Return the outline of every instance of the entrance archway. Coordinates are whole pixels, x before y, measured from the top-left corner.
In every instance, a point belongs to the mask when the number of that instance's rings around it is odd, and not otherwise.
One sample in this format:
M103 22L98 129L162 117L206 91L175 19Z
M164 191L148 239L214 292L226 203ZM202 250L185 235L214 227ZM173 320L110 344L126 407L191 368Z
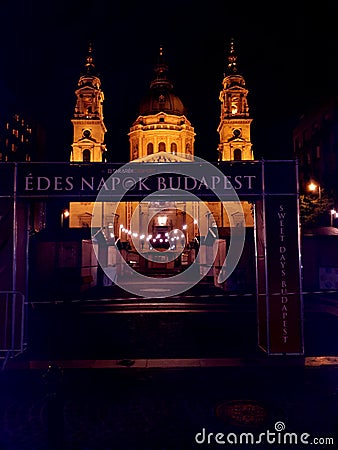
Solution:
M298 169L296 161L243 161L214 163L224 175L224 190L230 179L233 183L240 200L252 202L255 206L255 242L256 284L258 319L258 345L269 354L303 354L303 332L299 208L298 187ZM47 205L54 201L65 203L81 201L95 201L98 191L112 173L116 173L116 182L123 182L132 175L118 171L122 164L98 163L92 164L52 163L0 163L0 217L1 261L7 262L2 264L0 275L0 291L21 292L24 296L28 296L27 285L27 251L29 239L31 219L29 218L30 204L39 201ZM134 183L134 187L128 195L126 201L141 201L152 187L150 183L144 191L144 183ZM205 201L215 201L213 194L207 189L194 193ZM153 170L152 163L142 163L142 171ZM110 198L114 193L113 186L108 187ZM165 174L160 182L165 183Z

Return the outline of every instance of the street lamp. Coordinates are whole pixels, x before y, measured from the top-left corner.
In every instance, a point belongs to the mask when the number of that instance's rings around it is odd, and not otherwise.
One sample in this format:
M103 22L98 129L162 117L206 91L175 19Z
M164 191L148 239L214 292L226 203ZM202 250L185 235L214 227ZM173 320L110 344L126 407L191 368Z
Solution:
M61 227L63 228L65 224L65 220L68 219L69 219L70 213L68 209L64 209L61 213Z
M321 197L321 189L320 185L313 182L310 182L308 186L309 191L314 193L315 192L317 191L318 188L318 197L320 201Z
M330 212L331 223L331 227L333 227L333 223L335 217L336 218L338 217L338 213L335 209L331 209Z

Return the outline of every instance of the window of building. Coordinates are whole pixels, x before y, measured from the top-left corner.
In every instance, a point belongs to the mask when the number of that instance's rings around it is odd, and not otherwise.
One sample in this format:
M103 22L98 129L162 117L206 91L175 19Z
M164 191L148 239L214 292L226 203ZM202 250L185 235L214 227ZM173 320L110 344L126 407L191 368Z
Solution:
M231 106L231 113L234 115L238 113L239 111L239 98L235 97L233 99L232 97Z
M242 153L241 149L237 148L234 151L234 159L235 161L239 161L242 160Z
M177 144L175 143L171 143L171 152L173 153L177 153Z
M158 146L158 151L160 152L164 151L165 153L166 149L166 146L164 142L160 142Z
M149 155L153 154L153 143L148 143L147 146L147 155Z
M83 152L83 162L90 162L91 156L90 150L89 149L85 149Z

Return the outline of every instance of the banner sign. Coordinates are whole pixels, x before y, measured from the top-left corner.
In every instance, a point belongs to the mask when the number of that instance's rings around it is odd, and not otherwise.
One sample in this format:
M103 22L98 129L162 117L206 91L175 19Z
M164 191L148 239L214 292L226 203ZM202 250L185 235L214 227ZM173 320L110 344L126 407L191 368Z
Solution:
M303 319L301 291L300 266L299 234L297 196L290 196L268 195L265 200L266 255L266 264L268 268L267 281L267 301L266 310L268 322L268 341L269 353L286 354L303 354L303 332L302 327Z
M36 162L0 163L0 196L11 196L14 192L15 165L17 167L16 188L18 197L61 197L78 199L94 200L100 191L106 191L106 201L114 201L114 196L120 197L121 188L126 190L125 200L139 200L154 192L161 198L161 191L170 189L175 198L182 197L182 191L192 194L204 200L224 200L231 199L232 188L240 198L254 199L262 193L265 184L265 192L285 194L296 193L295 161L238 161L234 162L214 162L215 174L203 177L195 177L194 174L203 172L203 163L190 162L186 163L104 163L42 163ZM179 175L180 167L185 175ZM188 169L192 176L186 175ZM169 172L173 166L175 170ZM263 171L265 179L261 176Z
M120 197L121 189L126 189L125 200L139 200L155 192L157 196L161 198L161 191L166 191L162 195L168 197L168 188L176 198L184 196L183 190L200 198L214 200L226 200L231 198L232 187L239 197L261 195L262 184L261 169L261 164L257 162L227 163L215 163L215 174L203 177L194 177L195 172L203 173L203 163L129 163L125 165L110 163L92 163L88 164L60 163L18 163L18 176L17 185L18 195L22 197L55 197L74 198L79 197L94 200L100 191L103 200L114 201L114 196ZM185 175L180 175L180 167ZM181 192L175 194L176 190ZM187 172L192 174L187 176ZM191 200L191 196L187 197Z

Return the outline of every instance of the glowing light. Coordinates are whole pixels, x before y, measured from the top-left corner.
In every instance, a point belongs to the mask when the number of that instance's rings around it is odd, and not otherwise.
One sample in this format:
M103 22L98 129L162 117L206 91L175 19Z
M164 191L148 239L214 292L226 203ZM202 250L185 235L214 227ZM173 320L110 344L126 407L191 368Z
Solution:
M159 226L165 226L167 222L167 216L165 215L161 216L157 216L159 217L157 218Z

